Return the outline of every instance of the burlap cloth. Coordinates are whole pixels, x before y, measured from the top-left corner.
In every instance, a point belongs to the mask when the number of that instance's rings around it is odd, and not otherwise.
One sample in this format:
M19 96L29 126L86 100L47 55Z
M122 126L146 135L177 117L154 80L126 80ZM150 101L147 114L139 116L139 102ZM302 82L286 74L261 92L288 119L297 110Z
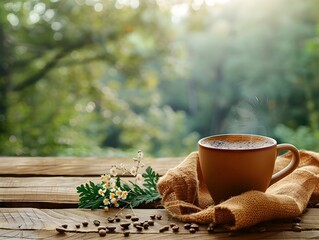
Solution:
M197 152L193 152L182 162L174 168L169 170L164 176L159 179L158 186L159 193L162 195L162 203L169 213L174 217L184 222L195 222L200 224L211 223L221 224L232 230L249 227L261 222L274 219L295 217L301 215L312 195L319 195L319 153L307 151L300 151L300 163L297 169L291 174L269 187L265 193L257 191L250 191L231 198L217 205L215 205L207 190L202 178ZM288 164L290 160L290 154L289 153L277 158L274 172L277 172Z

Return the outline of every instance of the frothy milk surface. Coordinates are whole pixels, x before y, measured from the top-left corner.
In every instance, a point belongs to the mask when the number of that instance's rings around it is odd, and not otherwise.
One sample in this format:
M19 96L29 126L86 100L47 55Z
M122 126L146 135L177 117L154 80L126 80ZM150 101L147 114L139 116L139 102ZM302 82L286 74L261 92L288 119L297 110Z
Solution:
M235 150L246 149L255 149L267 147L274 145L274 142L266 139L255 141L257 140L222 140L210 139L203 142L203 145L209 147L221 149L231 149Z

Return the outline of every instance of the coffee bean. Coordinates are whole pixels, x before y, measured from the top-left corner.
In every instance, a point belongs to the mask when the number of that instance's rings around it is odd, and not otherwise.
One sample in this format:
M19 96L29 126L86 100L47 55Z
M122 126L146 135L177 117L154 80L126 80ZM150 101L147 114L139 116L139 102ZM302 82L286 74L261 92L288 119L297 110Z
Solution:
M189 231L191 233L195 233L196 231L196 229L192 228L190 228Z
M139 225L137 225L134 227L138 230L136 231L142 231L143 229L143 227Z
M193 223L190 225L190 228L192 228L196 230L197 232L199 230L199 226L197 224Z
M129 214L128 214L124 217L127 219L131 219L132 216Z
M119 217L115 217L115 221L118 222L122 221L121 220Z
M113 223L115 219L111 217L108 217L107 221L110 223Z
M176 223L170 223L170 227L172 228L172 227L176 226Z
M154 226L154 221L152 220L148 220L149 227L150 226Z
M62 234L66 232L66 229L62 227L56 227L56 231L61 234Z
M100 221L98 220L94 220L93 223L95 226L99 226L100 225Z
M131 216L131 220L134 222L138 221L140 219L136 216L132 217Z
M302 230L301 226L299 225L301 224L295 223L293 224L292 225L292 231L297 232L301 232Z
M179 231L179 227L176 225L172 227L172 231L174 232L178 232Z
M62 224L61 226L66 229L68 226L67 224Z
M168 231L170 227L167 225L164 226L159 229L159 233L160 232Z
M80 224L75 224L76 229L77 228L80 228Z
M124 237L128 237L130 234L130 232L128 231L124 231L123 233Z
M116 230L116 226L106 226L106 229L110 232L114 232Z
M294 223L300 223L302 219L300 218L302 217L295 217L293 220Z
M184 228L188 230L190 229L191 224L190 223L186 223L185 225L184 223Z
M106 236L106 230L102 229L98 231L99 235L102 236Z
M150 215L150 218L153 220L155 220L156 216L155 213L154 215Z
M159 214L155 217L159 220L163 219L161 218L163 217Z
M85 227L87 227L89 223L85 221L86 222L82 222L82 225Z
M134 227L138 226L142 226L142 223L140 222L134 222L133 225Z
M148 223L144 223L143 226L144 229L148 229L149 228L149 224Z
M106 230L106 226L100 226L99 225L98 230L103 230L101 229Z
M131 224L130 222L123 222L125 223L121 223L120 226L125 229L128 229Z

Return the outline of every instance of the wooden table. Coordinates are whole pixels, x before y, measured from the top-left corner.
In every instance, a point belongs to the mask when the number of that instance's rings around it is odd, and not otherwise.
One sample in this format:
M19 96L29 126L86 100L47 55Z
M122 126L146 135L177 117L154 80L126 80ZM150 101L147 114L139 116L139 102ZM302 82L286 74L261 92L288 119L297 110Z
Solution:
M100 182L100 175L105 174L114 164L125 163L131 163L132 159L106 158L68 158L36 157L32 158L24 157L0 157L0 239L101 239L98 233L97 228L93 223L94 220L99 220L103 226L109 224L107 218L117 215L123 220L127 214L136 214L142 220L150 219L150 215L157 214L162 216L161 220L155 220L155 225L146 230L139 232L131 225L129 237L125 237L117 222L117 228L115 233L108 233L106 239L193 239L194 237L204 239L319 239L319 208L315 208L316 199L301 217L302 232L293 232L291 220L285 220L263 223L254 228L237 232L230 232L225 229L219 229L214 233L207 233L207 226L200 226L200 230L193 234L183 228L184 224L170 217L164 209L153 208L145 209L121 209L111 209L107 212L101 209L95 210L77 209L78 197L76 187L91 180L96 183ZM144 163L153 167L156 172L163 174L170 168L176 166L184 158L160 158L158 159L145 159ZM179 233L174 233L170 230L160 233L158 229L173 222L180 226ZM68 224L67 231L61 235L55 229L63 224ZM89 226L76 228L74 224L80 224L85 221L89 222Z

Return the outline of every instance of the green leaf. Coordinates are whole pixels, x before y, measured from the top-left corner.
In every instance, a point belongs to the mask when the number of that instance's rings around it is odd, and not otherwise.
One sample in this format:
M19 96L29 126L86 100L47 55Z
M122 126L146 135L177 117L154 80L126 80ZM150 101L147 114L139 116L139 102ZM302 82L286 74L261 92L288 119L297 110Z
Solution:
M82 208L89 208L94 209L99 208L103 201L104 197L99 194L98 192L101 187L101 185L99 184L94 184L91 180L89 183L83 184L82 184L75 189L77 189L77 193L79 193L79 207Z

